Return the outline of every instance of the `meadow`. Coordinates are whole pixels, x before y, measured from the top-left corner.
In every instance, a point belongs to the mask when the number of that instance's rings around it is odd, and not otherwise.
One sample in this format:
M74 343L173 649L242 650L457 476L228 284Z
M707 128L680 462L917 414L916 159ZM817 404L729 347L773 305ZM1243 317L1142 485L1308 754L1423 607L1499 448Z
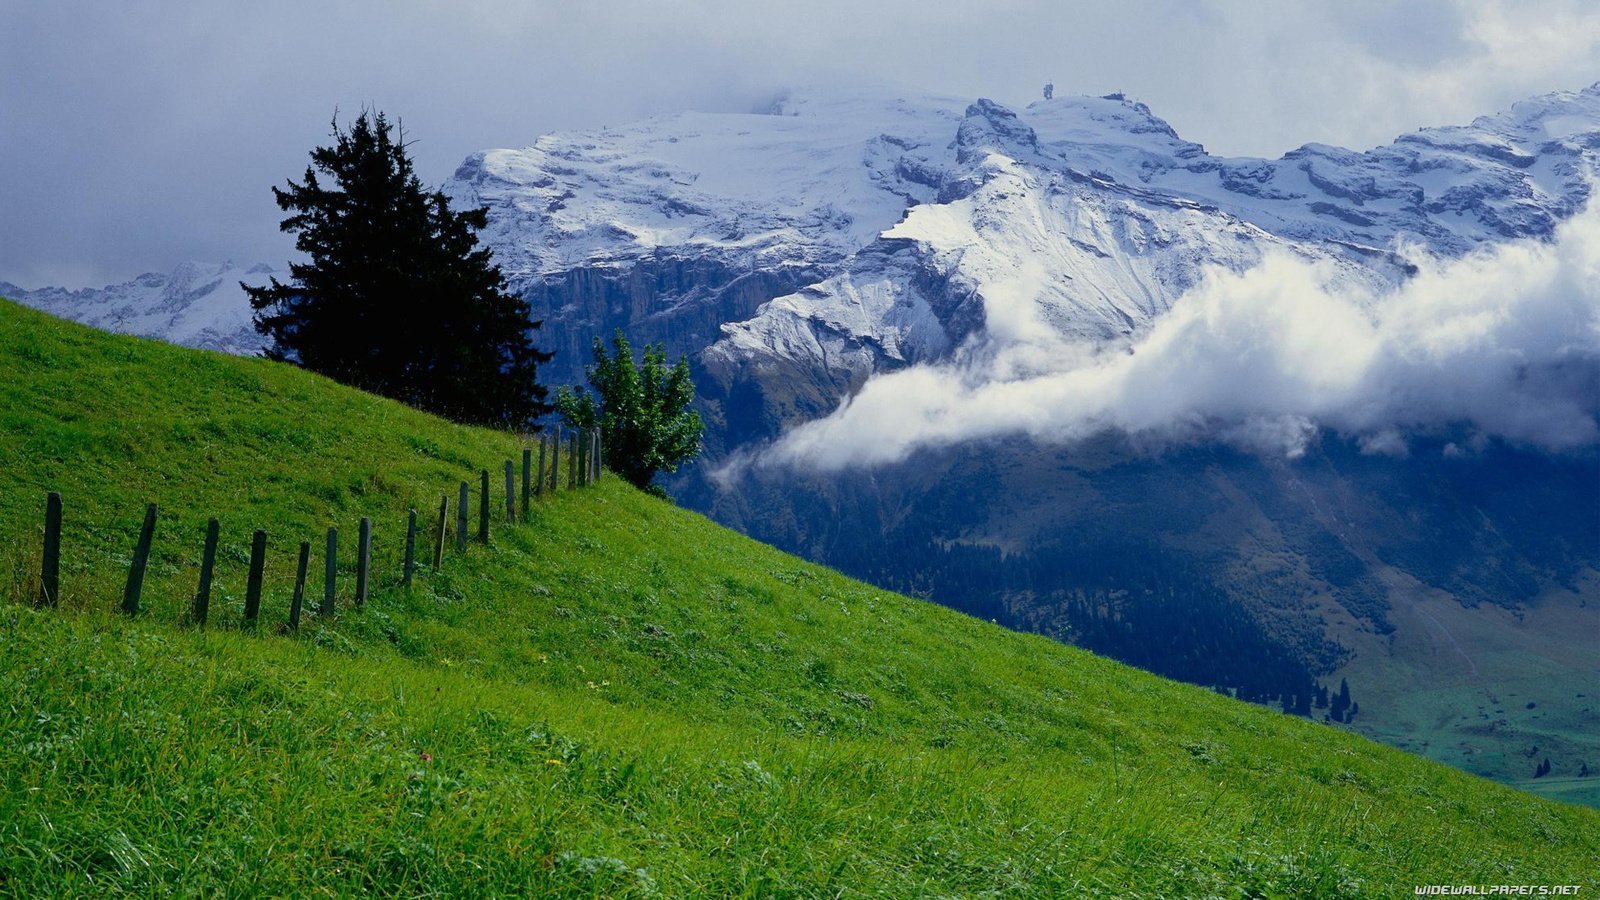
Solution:
M0 682L0 891L16 896L225 895L896 897L934 896L1391 897L1431 883L1600 884L1600 812L1535 797L1345 732L1158 678L1070 647L877 589L768 548L615 479L541 498L515 526L496 519L490 538L399 585L402 526L413 508L426 526L458 484L520 457L525 437L453 425L278 363L240 359L95 332L0 301ZM283 634L297 546L339 526L349 549L361 516L374 519L374 591L364 606L353 605L353 553L341 567L339 613ZM46 492L61 492L65 511L61 606L34 609ZM141 615L116 612L145 504L161 508ZM209 625L186 623L208 517L223 523ZM269 532L265 600L254 628L240 620L250 534Z

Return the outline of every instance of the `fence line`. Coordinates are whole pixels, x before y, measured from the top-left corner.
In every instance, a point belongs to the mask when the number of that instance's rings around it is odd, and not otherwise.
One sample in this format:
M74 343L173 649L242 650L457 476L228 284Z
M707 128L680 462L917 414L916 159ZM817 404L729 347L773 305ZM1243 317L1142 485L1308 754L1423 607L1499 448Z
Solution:
M541 435L536 468L531 445L522 449L520 516L516 503L517 484L513 459L504 460L504 497L506 524L530 523L534 500L555 495L560 478L562 430L558 425L552 435ZM42 608L60 605L63 499L59 491L47 493L41 564L35 606ZM567 489L589 486L603 477L601 432L597 429L566 430ZM142 594L159 517L158 505L148 503L129 567L120 608L127 615L138 615L142 609ZM186 614L187 621L204 628L209 620L221 529L219 518L211 517L207 523L197 587ZM264 587L268 536L265 530L255 529L251 539L241 626L252 630L259 620ZM323 596L316 614L329 619L337 613L338 527L329 527L326 533ZM369 597L373 528L371 517L360 518L353 603L361 607ZM285 633L297 633L304 612L311 542L301 541L288 620L279 630ZM400 587L411 587L416 569L417 510L408 510ZM449 494L440 498L432 561L435 572L442 567L449 522ZM467 549L470 494L469 482L461 481L456 516L456 550L462 553ZM489 544L490 494L489 469L480 470L478 542Z

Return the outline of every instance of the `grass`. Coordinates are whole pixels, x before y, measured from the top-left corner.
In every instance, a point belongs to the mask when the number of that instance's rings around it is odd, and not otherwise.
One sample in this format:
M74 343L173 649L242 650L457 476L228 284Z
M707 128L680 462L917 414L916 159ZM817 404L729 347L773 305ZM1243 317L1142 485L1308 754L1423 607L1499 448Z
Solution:
M472 896L917 896L1360 897L1402 894L1427 883L1596 884L1600 812L1540 799L1380 745L872 588L763 546L611 480L538 503L528 524L506 528L403 589L396 582L404 513L414 506L426 523L458 483L521 453L515 436L454 426L284 366L97 333L0 302L0 588L10 593L0 624L0 890L16 895L201 894ZM295 546L339 525L349 548L361 515L374 517L376 590L365 608L348 605L354 577L343 572L340 616L282 636ZM63 609L29 608L46 490L62 491L66 509ZM162 507L142 616L114 614L145 502ZM207 630L182 625L208 516L224 523L213 619ZM262 622L252 633L239 623L249 533L258 527L272 538Z
M1382 741L1543 795L1600 806L1600 777L1577 777L1582 765L1600 769L1600 684L1593 671L1600 625L1593 606L1597 585L1580 582L1578 592L1553 587L1539 601L1515 611L1484 605L1469 610L1451 597L1410 589L1393 590L1396 634L1383 638L1394 649L1388 655L1369 649L1376 638L1369 635L1351 643L1367 658L1362 706L1356 729ZM1534 780L1535 767L1548 758L1555 770L1549 775Z

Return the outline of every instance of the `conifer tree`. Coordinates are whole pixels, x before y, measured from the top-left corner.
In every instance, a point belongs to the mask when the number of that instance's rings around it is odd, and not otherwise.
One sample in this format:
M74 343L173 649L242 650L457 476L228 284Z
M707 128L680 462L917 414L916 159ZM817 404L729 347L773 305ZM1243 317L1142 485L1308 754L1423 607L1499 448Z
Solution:
M1332 698L1330 713L1332 720L1338 722L1348 722L1349 718L1347 714L1351 705L1351 697L1347 680L1342 677L1338 693Z
M267 356L297 364L340 381L463 422L519 428L549 410L546 388L537 382L537 366L551 358L531 342L540 322L530 321L528 303L507 292L505 279L475 235L487 224L486 209L453 211L443 193L425 191L402 142L382 112L363 112L345 132L334 122L334 145L314 149L302 182L272 189L279 207L290 214L279 227L296 235L296 246L310 261L290 264L291 281L257 288L246 285L259 331L273 339Z

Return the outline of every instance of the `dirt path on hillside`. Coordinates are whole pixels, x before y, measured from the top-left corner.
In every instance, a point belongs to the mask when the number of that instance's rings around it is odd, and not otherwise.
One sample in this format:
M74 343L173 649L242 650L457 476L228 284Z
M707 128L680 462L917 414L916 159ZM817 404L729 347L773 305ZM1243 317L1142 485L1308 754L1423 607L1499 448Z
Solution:
M1479 673L1474 661L1449 629L1433 615L1422 607L1421 602L1411 601L1410 606L1411 611L1423 619L1431 637L1435 634L1442 635L1444 639L1449 645L1467 664L1470 670L1470 677L1474 680L1478 679Z

